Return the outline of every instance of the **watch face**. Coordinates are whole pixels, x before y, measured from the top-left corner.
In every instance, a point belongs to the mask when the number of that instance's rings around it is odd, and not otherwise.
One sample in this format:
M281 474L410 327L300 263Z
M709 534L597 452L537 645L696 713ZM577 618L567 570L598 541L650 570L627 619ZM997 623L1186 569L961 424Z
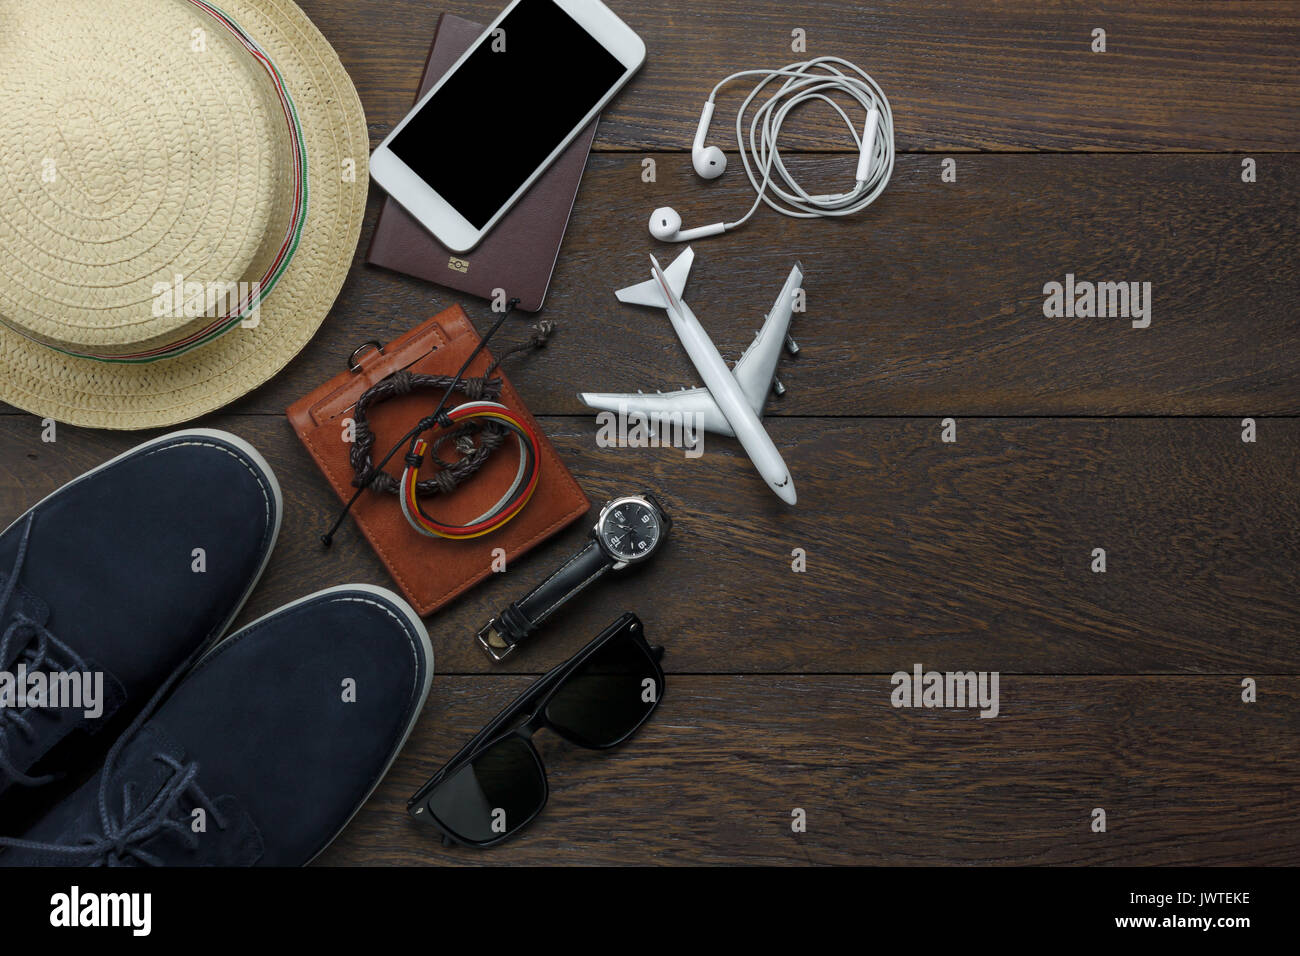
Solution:
M600 526L600 536L607 549L620 560L632 561L649 555L658 543L661 533L660 523L654 511L644 502L633 499L624 499L613 504L605 515Z

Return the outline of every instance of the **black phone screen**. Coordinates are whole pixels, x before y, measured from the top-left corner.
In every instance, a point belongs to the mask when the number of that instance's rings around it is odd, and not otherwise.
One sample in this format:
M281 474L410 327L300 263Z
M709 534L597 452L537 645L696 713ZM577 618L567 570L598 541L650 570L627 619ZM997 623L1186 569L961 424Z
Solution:
M625 67L553 0L522 0L495 28L478 41L472 53L388 144L391 151L473 225L480 230L624 75Z

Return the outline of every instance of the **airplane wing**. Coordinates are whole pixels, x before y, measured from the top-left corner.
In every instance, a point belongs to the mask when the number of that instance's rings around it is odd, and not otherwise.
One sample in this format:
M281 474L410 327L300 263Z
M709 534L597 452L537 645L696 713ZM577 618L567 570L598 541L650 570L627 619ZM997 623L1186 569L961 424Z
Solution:
M803 281L802 265L795 264L763 325L732 371L752 408L761 418L792 317L794 296ZM653 421L672 420L672 416L693 416L706 431L733 437L734 432L706 388L690 388L666 393L581 393L579 398L590 407L623 415L641 415ZM664 308L669 307L657 278L618 291L616 295L621 301ZM681 296L693 259L693 250L688 247L663 273L675 295Z
M579 398L590 407L615 413L624 416L641 416L653 423L668 424L688 416L700 427L712 433L734 437L734 432L706 388L698 387L666 393L645 394L639 393L580 393Z
M644 282L618 290L614 293L618 299L623 302L667 309L669 304L665 297L657 279L652 278ZM693 249L688 246L663 272L675 296L681 298L694 258Z
M733 374L754 411L761 417L792 318L794 296L803 281L802 265L797 263L792 269L761 329L732 370Z

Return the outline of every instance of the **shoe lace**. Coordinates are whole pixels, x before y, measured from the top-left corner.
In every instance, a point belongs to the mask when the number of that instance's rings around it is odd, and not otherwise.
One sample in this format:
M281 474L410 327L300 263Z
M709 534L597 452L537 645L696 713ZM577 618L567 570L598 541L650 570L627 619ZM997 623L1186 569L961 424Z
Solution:
M0 636L0 661L14 660L25 663L29 671L36 671L55 660L54 651L69 670L88 670L86 662L42 623L29 617L19 604L14 607L11 621ZM54 773L34 777L18 769L10 753L9 743L14 733L22 734L30 742L37 732L33 726L34 707L0 706L0 775L17 784L29 787L43 785L61 776ZM15 561L0 597L0 620L4 620L15 594L26 556L33 518L29 516L24 526Z
M181 762L167 753L155 752L153 758L171 768L172 773L150 801L136 808L134 781L125 782L122 791L122 811L119 819L114 817L108 801L113 771L125 748L178 681L205 651L199 646L161 685L111 746L100 771L97 797L100 833L84 835L75 842L64 844L0 837L0 848L27 849L63 857L69 865L116 866L132 861L152 866L164 866L162 858L142 848L145 842L162 833L175 834L191 852L199 847L199 834L185 823L178 804L187 794L195 806L202 808L219 830L227 829L227 821L197 782L199 767L196 761ZM25 556L32 522L29 518L21 539L14 570L0 600L0 616L9 602ZM62 648L67 647L41 626L37 625L53 645ZM68 653L85 669L85 663L68 649Z
M134 780L123 785L121 818L115 818L106 801L103 786L100 793L99 812L101 832L84 835L75 843L63 844L5 838L0 838L0 846L24 849L60 856L67 865L92 866L119 866L134 862L156 867L166 865L160 857L144 848L145 843L159 834L172 833L192 852L199 847L199 835L185 820L186 815L180 807L180 800L187 795L196 807L201 807L219 830L227 829L227 822L196 780L199 770L198 762L182 762L165 753L157 752L151 756L172 770L166 782L146 804L136 805Z

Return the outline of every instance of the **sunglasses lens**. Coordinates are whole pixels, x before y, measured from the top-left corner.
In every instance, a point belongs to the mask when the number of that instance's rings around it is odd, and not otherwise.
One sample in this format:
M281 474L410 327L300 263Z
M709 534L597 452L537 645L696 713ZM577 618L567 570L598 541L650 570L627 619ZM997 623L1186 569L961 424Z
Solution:
M627 639L616 639L608 642L571 675L548 704L546 714L548 720L555 729L579 743L596 747L608 747L620 742L634 731L657 705L663 689L657 666L640 643Z
M546 798L546 786L542 767L531 745L520 737L511 735L493 744L439 785L427 799L428 810L445 828L464 840L473 843L485 843L499 839L524 825L542 808Z

